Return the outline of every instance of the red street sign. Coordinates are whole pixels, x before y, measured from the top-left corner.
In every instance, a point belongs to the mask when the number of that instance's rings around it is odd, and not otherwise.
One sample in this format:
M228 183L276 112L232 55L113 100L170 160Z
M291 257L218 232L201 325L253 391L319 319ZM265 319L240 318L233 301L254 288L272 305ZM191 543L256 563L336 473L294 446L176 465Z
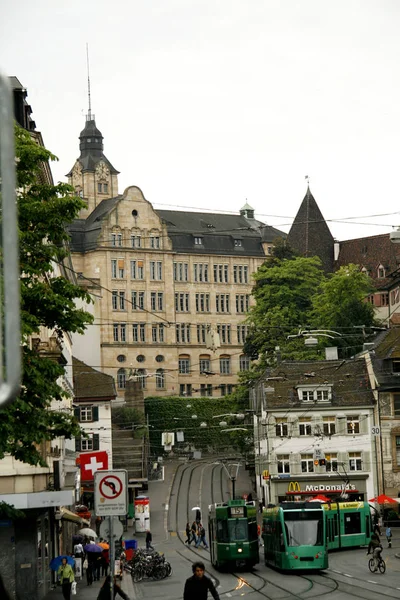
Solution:
M80 455L81 481L90 481L94 479L94 472L102 470L108 470L108 455L106 451L97 451L99 452L84 453Z

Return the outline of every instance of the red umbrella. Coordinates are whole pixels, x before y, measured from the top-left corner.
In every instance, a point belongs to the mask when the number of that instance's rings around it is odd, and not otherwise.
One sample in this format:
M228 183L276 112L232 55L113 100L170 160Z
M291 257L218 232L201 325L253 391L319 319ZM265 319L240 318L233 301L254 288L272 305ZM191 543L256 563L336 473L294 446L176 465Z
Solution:
M316 501L317 502L321 502L323 503L330 502L330 499L327 497L321 494L320 494L316 496L310 501L312 502Z
M369 502L373 502L379 504L379 505L392 504L397 504L397 501L392 498L391 498L384 494L381 494L376 497L372 499L369 500Z

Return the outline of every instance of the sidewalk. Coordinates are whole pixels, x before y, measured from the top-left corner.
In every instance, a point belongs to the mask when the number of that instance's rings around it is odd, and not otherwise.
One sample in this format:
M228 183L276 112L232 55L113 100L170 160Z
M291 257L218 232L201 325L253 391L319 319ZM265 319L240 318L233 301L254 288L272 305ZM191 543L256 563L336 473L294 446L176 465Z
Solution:
M93 582L92 586L87 586L85 579L77 580L77 592L76 596L71 596L71 599L82 600L96 600L100 589L106 577L102 577L100 581ZM117 582L129 597L132 600L134 599L134 594L133 585L131 577L126 574L123 578L122 583L118 578ZM57 586L57 588L51 591L45 596L44 600L63 600L62 591L61 586Z

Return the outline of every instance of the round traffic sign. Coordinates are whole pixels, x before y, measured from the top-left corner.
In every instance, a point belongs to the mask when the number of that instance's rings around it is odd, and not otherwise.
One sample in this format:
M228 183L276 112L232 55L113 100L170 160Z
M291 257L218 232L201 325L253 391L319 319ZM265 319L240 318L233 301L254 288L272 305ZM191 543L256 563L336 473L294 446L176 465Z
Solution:
M107 475L100 480L99 486L99 490L102 496L107 499L112 500L117 498L121 495L123 488L123 484L120 478L114 475Z

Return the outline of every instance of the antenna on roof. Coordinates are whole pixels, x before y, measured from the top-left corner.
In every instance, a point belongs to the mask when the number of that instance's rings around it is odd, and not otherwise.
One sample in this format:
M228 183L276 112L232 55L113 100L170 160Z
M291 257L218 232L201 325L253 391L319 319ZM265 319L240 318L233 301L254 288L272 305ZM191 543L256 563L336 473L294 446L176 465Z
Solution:
M89 58L88 42L87 44L86 42L86 49L87 65L88 85L88 112L87 119L88 121L92 120L91 109L91 98L90 79Z

